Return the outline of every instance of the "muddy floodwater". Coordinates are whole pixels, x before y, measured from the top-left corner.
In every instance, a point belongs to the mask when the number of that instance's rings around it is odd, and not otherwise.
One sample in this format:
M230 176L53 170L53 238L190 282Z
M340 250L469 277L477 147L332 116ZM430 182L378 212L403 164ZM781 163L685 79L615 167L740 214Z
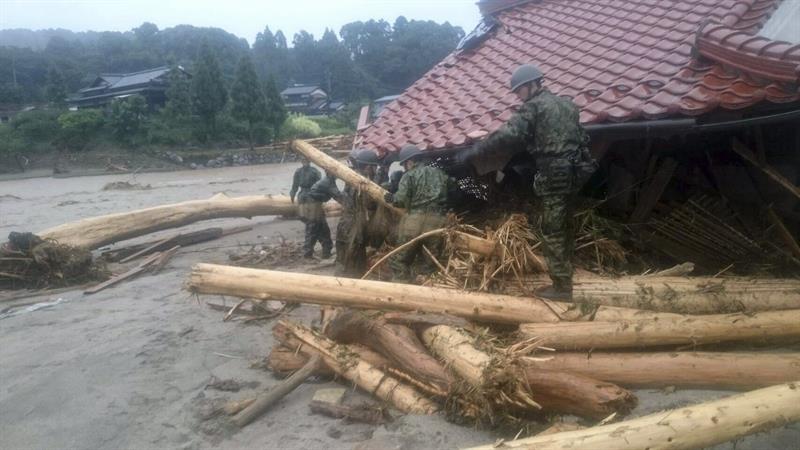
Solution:
M181 288L194 262L226 263L229 254L281 239L302 240L302 223L270 217L248 219L222 219L195 224L182 230L253 224L253 230L182 249L160 273L131 280L87 297L77 290L0 302L0 449L36 448L114 449L119 448L261 448L289 450L322 449L452 449L495 442L500 437L512 439L517 430L500 433L453 425L440 416L427 417L394 415L397 419L385 426L362 425L310 414L308 404L317 389L340 385L326 380L311 380L290 394L271 411L242 430L233 429L218 407L228 401L253 397L278 382L262 365L273 344L271 320L253 323L222 322L224 313L210 309L205 302L233 305L237 300L218 296L194 297ZM221 191L231 196L288 193L296 163L190 171L64 178L36 178L0 181L0 242L11 231L38 231L86 217L209 197ZM634 416L726 396L728 392L706 391L635 391L640 400ZM786 450L800 448L800 427L796 424L738 441L736 450ZM284 317L309 324L318 319L318 309L302 305ZM331 267L317 260L285 269L330 275ZM126 183L139 189L103 190L109 183ZM150 240L176 232L170 230L139 239ZM734 449L733 443L715 448ZM219 390L220 383L235 388ZM363 395L350 389L347 395Z

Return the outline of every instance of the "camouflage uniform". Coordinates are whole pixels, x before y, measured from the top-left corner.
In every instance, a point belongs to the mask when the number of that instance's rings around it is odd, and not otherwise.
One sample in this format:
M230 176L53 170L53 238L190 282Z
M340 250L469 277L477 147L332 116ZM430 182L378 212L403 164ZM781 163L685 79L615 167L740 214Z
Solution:
M368 199L358 190L347 184L341 196L342 212L337 228L335 244L336 248L336 264L335 275L340 276L361 276L366 269L367 259L366 255L368 214L369 210Z
M542 202L542 228L544 244L544 254L554 286L571 290L573 270L571 261L574 248L573 210L576 191L575 164L586 150L588 137L579 122L579 111L571 101L555 95L543 87L539 92L530 97L501 129L478 145L478 151L490 151L504 148L508 149L524 147L535 159L537 170L534 180L534 191Z
M305 230L304 253L305 257L312 257L315 245L319 241L322 246L322 257L326 259L330 257L333 244L329 227L324 212L323 204L332 198L341 199L341 193L336 185L336 179L330 176L326 176L314 184L308 192L306 205L308 205L305 221Z
M293 183L290 192L290 196L293 201L300 190L297 199L298 204L304 203L309 190L314 184L322 178L319 170L309 165L309 166L300 167L295 172L293 178Z
M392 197L394 205L407 210L407 214L403 217L399 225L397 235L397 246L402 245L425 232L443 227L447 221L444 212L446 208L449 177L442 170L429 166L417 165L403 175L399 183L398 190ZM427 255L423 254L422 249L423 244L436 257L441 253L442 243L441 237L435 236L426 239L396 254L392 259L390 264L396 281L410 281L412 274L411 267L417 257L422 258L421 270L418 272L429 273L434 271L435 267Z

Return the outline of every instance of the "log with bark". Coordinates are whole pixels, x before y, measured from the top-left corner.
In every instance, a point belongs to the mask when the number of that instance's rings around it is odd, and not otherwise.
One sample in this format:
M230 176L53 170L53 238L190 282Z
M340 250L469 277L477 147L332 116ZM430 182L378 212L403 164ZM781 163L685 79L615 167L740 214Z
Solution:
M527 337L535 337L542 340L542 345L560 350L607 349L712 344L731 342L767 343L800 339L800 310L763 312L751 315L741 314L693 316L684 316L676 319L666 318L611 322L575 322L524 324L520 326L520 333Z
M622 415L629 413L636 405L636 398L628 391L612 384L595 380L585 376L556 371L519 367L513 359L506 360L498 355L492 355L475 347L471 336L457 329L443 325L429 328L422 333L422 338L426 345L474 389L473 393L481 397L483 404L491 408L508 409L528 409L541 407L544 411L570 414L597 419L601 419L615 413ZM486 414L494 414L490 409Z
M588 353L568 353L556 352L549 358L520 358L523 364L532 368L560 371L584 375L630 388L661 388L672 386L679 388L704 389L746 390L784 383L800 378L800 353L708 352L615 353L592 352Z
M145 235L158 231L184 226L198 221L222 218L238 217L251 218L256 216L277 215L297 215L297 206L286 196L273 196L269 195L236 197L229 197L223 194L218 194L206 200L196 200L89 218L65 224L42 231L39 236L46 239L54 239L62 244L90 249L95 249L105 245ZM337 205L328 207L329 211L339 209Z
M663 312L690 314L715 314L739 312L754 312L775 310L800 309L800 280L791 279L685 277L638 276L614 278L576 277L573 294L574 301Z
M326 335L335 341L346 344L358 343L364 345L389 358L398 367L402 368L413 375L418 379L430 384L442 391L447 392L453 380L446 370L436 359L432 357L413 331L406 326L386 323L378 317L370 316L363 312L351 310L339 312L327 327Z
M342 344L337 344L325 337L317 334L307 328L287 321L281 321L280 326L284 328L303 344L299 350L309 356L320 355L326 365L339 375L357 385L364 390L389 403L399 410L411 414L433 414L438 410L438 406L423 396L414 388L403 383L362 359L349 346Z
M734 440L744 436L765 431L800 420L800 382L792 382L674 410L663 411L635 419L579 430L504 442L502 446L490 445L475 447L469 450L493 450L497 448L551 450L559 449L582 450L610 449L621 450L661 449L680 450L699 449Z
M478 321L514 324L530 322L557 322L563 320L620 320L624 319L681 317L673 314L659 314L630 309L610 307L584 308L571 304L535 298L528 298L374 281L264 270L209 264L197 264L193 268L186 286L195 293L227 295L256 299L279 299L284 301L366 309L443 313Z

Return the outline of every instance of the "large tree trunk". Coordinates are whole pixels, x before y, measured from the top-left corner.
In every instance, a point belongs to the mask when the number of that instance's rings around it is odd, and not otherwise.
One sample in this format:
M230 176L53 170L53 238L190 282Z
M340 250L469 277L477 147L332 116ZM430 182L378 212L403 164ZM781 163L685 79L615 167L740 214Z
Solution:
M196 293L228 295L257 299L279 299L284 301L380 310L411 311L434 313L445 313L478 321L516 324L530 322L557 322L561 320L616 320L658 316L663 319L680 316L665 314L659 315L636 310L608 307L585 309L573 305L534 298L526 298L384 282L254 269L208 264L198 264L193 267L188 283L188 288Z
M292 141L292 147L297 151L313 162L354 188L359 190L381 205L393 211L398 214L403 214L403 211L386 202L384 197L387 192L382 187L351 169L346 165L338 161L306 142L301 140Z
M631 393L613 384L597 381L586 376L548 370L520 369L512 362L503 362L499 359L474 347L472 337L452 327L441 325L428 328L421 335L426 345L463 379L485 396L486 400L495 403L500 409L534 407L530 399L544 410L550 412L571 414L598 419L602 419L615 412L622 415L629 413L636 406L636 399Z
M742 314L695 316L686 316L676 319L643 320L612 322L591 322L526 324L520 325L520 331L523 335L542 339L542 345L560 350L634 348L643 347L711 344L742 341L757 343L800 338L800 310L789 310L757 313L751 316Z
M639 276L615 278L576 277L573 294L575 302L587 302L596 304L684 314L717 314L739 312L754 312L774 310L800 309L800 280L790 279L763 279L688 277L658 277Z
M167 229L179 227L200 221L220 218L237 217L251 218L255 216L274 215L295 215L298 207L286 196L273 196L269 195L238 197L231 198L223 194L217 194L209 199L190 201L84 219L79 221L65 224L42 231L38 235L43 238L56 240L63 244L91 249L95 249L105 245ZM327 210L339 209L338 205Z
M800 353L749 353L707 352L645 353L558 353L552 355L550 360L523 358L523 363L529 367L580 374L630 388L662 388L673 385L678 388L744 390L774 385L800 379Z
M433 414L438 410L438 406L417 392L414 388L402 383L359 357L353 350L346 345L335 343L302 326L281 320L280 325L305 344L299 350L310 357L318 353L329 368L338 374L354 383L364 390L389 403L403 412L414 414Z
M784 384L683 408L660 412L639 418L597 427L505 442L502 448L548 450L564 449L579 450L614 449L619 450L665 449L674 450L695 450L734 440L744 436L764 431L800 420L800 381ZM470 450L494 450L496 445L477 447Z
M440 390L444 392L448 391L452 380L442 365L429 354L414 332L406 326L383 323L380 319L372 318L361 312L351 311L341 311L329 324L326 333L330 337L337 342L348 344L358 343L371 348L377 352L388 357L399 367L409 372L419 379L435 386Z

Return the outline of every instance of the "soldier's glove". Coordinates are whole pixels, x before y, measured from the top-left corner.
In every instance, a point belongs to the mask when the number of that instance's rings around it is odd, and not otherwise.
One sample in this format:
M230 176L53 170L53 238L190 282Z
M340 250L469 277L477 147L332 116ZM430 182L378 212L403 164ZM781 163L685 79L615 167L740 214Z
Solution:
M386 192L384 196L384 199L386 203L392 204L394 199L393 196L394 195L390 192Z

